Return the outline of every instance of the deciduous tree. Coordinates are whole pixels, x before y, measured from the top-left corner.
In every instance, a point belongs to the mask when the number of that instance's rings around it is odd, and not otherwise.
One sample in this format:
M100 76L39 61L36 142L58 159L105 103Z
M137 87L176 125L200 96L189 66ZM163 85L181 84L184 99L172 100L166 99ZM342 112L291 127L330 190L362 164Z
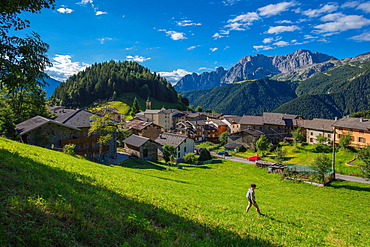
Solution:
M94 115L90 117L92 121L88 132L89 136L96 134L99 136L97 141L99 144L99 160L102 160L103 147L107 144L108 141L112 139L112 135L115 131L117 127L113 125L112 119L112 115L108 112L103 112L102 116Z
M328 168L329 170L331 166L331 160L328 156L324 155L320 155L314 159L314 161L311 165L312 169L315 171L315 174L319 180L322 184L325 184L325 176L328 172Z

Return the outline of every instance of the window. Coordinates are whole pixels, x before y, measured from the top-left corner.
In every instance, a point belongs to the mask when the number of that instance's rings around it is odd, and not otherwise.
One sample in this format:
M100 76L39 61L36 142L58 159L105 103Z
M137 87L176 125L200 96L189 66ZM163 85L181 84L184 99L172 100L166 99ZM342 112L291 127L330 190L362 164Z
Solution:
M180 145L178 148L178 151L180 151Z
M358 142L365 143L366 141L366 139L362 137L359 137L358 140Z
M331 138L331 134L328 134L327 137L330 138Z
M178 158L180 158L180 153L178 153Z
M184 152L186 152L186 147L184 147Z
M311 132L310 134L312 137L313 133L313 132Z

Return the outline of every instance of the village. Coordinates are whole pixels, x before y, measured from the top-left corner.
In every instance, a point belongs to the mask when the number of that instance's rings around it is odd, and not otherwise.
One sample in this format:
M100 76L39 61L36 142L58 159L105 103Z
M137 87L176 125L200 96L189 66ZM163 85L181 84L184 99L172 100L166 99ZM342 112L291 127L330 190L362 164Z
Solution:
M338 142L342 135L350 135L352 139L351 146L358 148L365 147L370 144L370 120L361 118L345 117L341 119L318 119L306 120L303 116L278 113L264 112L262 116L237 116L214 113L181 111L176 109L152 109L150 101L148 97L145 111L137 113L132 120L122 122L123 117L115 108L105 108L104 110L110 112L113 120L119 128L128 130L130 134L123 142L125 153L130 156L145 160L156 161L163 158L162 145L171 145L176 148L176 162L183 162L185 154L196 152L194 144L204 142L219 142L219 138L222 133L228 132L228 139L224 149L234 151L240 148L256 150L256 141L263 135L267 136L272 144L292 141L292 131L300 129L304 135L308 144L318 144L317 136L325 136L327 145ZM18 124L16 130L21 138L21 142L61 151L66 144L75 144L74 150L76 154L82 155L91 160L96 160L99 151L98 134L89 136L88 133L94 113L83 109L71 109L60 106L49 108L56 117L52 119L37 116ZM103 160L108 163L117 157L117 136L114 132L112 137L101 150L103 154Z

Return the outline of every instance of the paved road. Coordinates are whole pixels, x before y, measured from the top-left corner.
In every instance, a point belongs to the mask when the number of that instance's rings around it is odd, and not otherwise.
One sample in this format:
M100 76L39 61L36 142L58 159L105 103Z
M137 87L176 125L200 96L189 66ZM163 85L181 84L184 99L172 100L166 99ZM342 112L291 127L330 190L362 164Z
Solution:
M211 152L211 156L212 155L218 158L224 158L224 159L233 161L243 163L251 164L255 164L255 162L254 161L250 161L244 158L235 157L231 156L225 156L216 154L218 153Z
M350 181L358 182L363 183L370 184L370 180L365 179L363 178L352 176L343 175L339 174L337 174L335 175L336 179Z

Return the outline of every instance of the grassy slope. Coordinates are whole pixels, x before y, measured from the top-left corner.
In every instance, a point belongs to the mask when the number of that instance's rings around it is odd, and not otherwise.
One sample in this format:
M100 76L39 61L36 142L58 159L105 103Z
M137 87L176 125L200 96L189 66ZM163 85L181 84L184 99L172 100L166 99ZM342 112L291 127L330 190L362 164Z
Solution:
M49 150L0 139L0 246L13 245L56 246L77 245L90 246L94 245L127 246L207 246L369 246L370 242L369 198L370 185L350 182L336 181L329 187L322 188L297 182L283 181L275 174L268 174L265 170L249 165L226 161L222 161L199 168L189 167L167 171L150 166L143 166L139 168L127 168L119 166L104 166ZM248 185L253 182L259 186L255 192L262 211L268 215L265 217L258 216L254 211L244 214L246 203L245 195Z
M126 93L122 96L121 96L114 101L111 101L104 104L104 107L110 107L115 108L119 111L118 112L125 115L129 115L133 102L133 101L135 97L138 99L140 107L141 110L144 111L146 107L146 103L145 103L147 99L142 99L138 94L134 93ZM174 103L159 101L153 98L149 98L152 103L152 109L162 109L160 108L164 107L167 109L181 109L185 107L186 106L179 104L181 103Z

